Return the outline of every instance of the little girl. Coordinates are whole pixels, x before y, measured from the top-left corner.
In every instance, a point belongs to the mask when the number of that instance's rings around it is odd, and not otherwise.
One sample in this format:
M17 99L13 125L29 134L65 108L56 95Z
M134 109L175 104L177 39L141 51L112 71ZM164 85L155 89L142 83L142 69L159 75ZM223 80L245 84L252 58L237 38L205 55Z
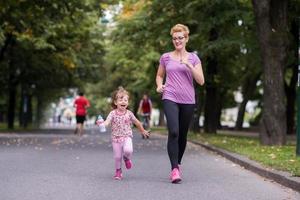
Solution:
M121 167L122 163L122 159L124 160L125 166L128 170L132 167L132 163L130 159L133 151L132 140L133 135L131 126L133 122L137 127L143 136L146 137L150 135L143 127L141 123L134 115L131 111L127 109L128 105L129 98L129 94L123 87L119 87L118 90L114 91L112 97L112 103L113 110L110 112L105 121L97 121L97 125L103 124L106 126L111 125L111 132L112 144L115 162L115 167L116 171L115 172L114 179L118 180L122 180L122 171Z

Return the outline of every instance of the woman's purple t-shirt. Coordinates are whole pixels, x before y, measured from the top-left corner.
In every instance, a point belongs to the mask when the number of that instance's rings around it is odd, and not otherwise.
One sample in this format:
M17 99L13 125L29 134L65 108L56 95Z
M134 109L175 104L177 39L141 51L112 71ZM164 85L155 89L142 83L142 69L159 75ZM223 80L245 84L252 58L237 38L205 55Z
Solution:
M160 59L160 65L165 68L166 74L165 88L163 92L162 99L167 99L177 103L186 104L195 104L195 93L193 83L193 78L192 73L189 68L185 65L176 60L171 57L170 52L163 54ZM198 56L194 53L189 53L188 57L188 61L194 66L201 62Z

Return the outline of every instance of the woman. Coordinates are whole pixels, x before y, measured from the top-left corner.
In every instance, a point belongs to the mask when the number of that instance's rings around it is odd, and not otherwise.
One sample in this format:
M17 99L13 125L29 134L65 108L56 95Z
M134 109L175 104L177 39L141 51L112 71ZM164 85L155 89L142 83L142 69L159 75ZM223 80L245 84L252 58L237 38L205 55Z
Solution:
M177 183L181 181L180 169L179 167L186 147L188 130L195 106L195 93L193 83L193 78L200 85L204 85L204 77L201 62L197 55L186 50L186 45L189 39L189 30L187 26L181 24L177 24L171 29L170 34L172 37L172 41L175 49L173 51L165 53L161 56L159 65L156 76L157 92L162 93L163 106L166 117L168 130L168 137L167 148L171 166L171 174L170 178L172 183ZM163 83L165 75L166 77L165 83Z

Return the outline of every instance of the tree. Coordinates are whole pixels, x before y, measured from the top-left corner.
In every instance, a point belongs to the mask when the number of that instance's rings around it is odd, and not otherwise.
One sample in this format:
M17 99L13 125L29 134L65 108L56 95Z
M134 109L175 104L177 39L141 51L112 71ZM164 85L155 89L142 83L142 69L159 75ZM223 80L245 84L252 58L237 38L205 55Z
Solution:
M250 9L249 3L242 1L234 1L203 0L199 1L191 1L186 8L185 12L189 13L189 19L188 21L195 33L192 44L194 48L200 53L205 73L205 91L204 120L204 132L215 133L220 126L221 111L225 108L234 106L234 97L233 92L238 90L243 72L243 62L240 61L242 57L250 57L250 54L243 54L240 50L246 47L249 48L244 38L245 32L251 32L251 29L247 30L245 25L241 26L237 23L240 21L245 22L250 20L244 18L247 18L251 10Z
M275 0L252 0L255 16L258 38L260 46L263 69L263 111L261 125L260 139L262 144L267 145L284 145L286 142L286 111L285 107L284 78L284 70L287 53L287 45L288 43L287 38L288 23L287 19L288 7L288 0L283 0L279 1Z
M151 1L145 0L123 1L122 11L116 18L116 26L111 33L109 39L113 41L108 43L105 68L106 76L100 91L110 91L120 84L125 85L134 93L141 93L146 90L151 92L155 102L157 102L158 108L161 108L160 102L160 95L155 94L155 75L158 64L159 56L164 52L173 50L169 32L171 27L177 23L182 23L188 25L190 29L190 39L188 45L188 50L197 52L203 64L206 81L205 87L196 87L198 106L193 122L193 126L194 130L199 130L199 117L204 110L206 129L207 132L215 132L220 125L220 118L222 109L235 106L234 97L233 92L237 90L241 86L240 79L247 69L250 77L254 66L256 67L252 62L248 67L242 66L248 62L240 60L256 60L251 53L243 54L241 51L242 47L247 48L249 53L253 49L252 46L257 45L248 44L248 41L243 38L246 31L253 33L253 29L247 30L247 26L251 28L251 22L245 26L238 25L239 19L244 22L253 20L252 16L246 20L247 16L252 14L251 6L251 2L239 1L197 0L167 1L163 4L158 0ZM123 76L130 73L135 76ZM253 43L257 42L252 39Z
M81 1L71 0L67 2L65 1L54 0L50 2L46 1L1 1L0 6L1 10L0 15L0 58L1 72L4 76L0 76L0 89L8 93L7 103L8 127L13 129L15 112L17 110L17 105L20 105L19 111L23 111L22 106L31 108L32 95L36 96L38 102L42 95L48 95L47 101L51 100L56 95L48 96L54 92L63 90L67 88L80 86L84 82L92 82L99 79L100 70L100 66L102 62L103 49L102 44L102 33L98 24L99 16L102 12L101 4L95 0L85 0ZM25 119L20 117L21 125ZM23 113L19 113L20 116L28 116ZM15 103L20 100L20 104ZM36 105L41 105L40 101ZM30 109L28 113L33 113Z
M298 72L298 52L299 28L299 24L298 20L299 20L300 5L298 0L290 0L288 8L289 18L289 25L290 39L288 51L288 56L285 73L285 90L287 99L286 102L287 129L287 134L295 134L296 132L295 123L296 119L295 115L296 115L295 107L296 101L296 88Z

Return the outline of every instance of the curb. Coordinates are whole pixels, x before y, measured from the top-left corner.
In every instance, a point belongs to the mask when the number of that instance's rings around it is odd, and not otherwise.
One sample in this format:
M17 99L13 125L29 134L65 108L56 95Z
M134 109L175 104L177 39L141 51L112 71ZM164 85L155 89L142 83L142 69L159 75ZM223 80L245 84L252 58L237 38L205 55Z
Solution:
M217 148L217 147L202 143L189 140L189 142L193 143L194 144L199 145L210 151L214 152L239 165L250 171L251 171L261 176L274 181L284 186L292 189L296 191L300 192L300 177L292 177L289 173L271 169L268 169L264 167L260 164L245 157L235 153L229 152L225 150Z

